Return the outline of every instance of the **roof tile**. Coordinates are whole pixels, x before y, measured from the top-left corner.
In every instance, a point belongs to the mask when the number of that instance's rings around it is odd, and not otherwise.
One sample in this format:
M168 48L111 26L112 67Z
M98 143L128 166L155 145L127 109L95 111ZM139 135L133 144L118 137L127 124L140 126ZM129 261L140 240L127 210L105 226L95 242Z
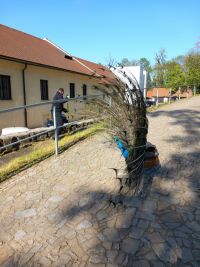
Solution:
M32 63L44 65L69 71L87 75L92 75L93 73L89 70L80 64L76 61L72 59L65 58L65 53L61 51L46 41L41 39L25 33L0 24L0 56L11 58Z

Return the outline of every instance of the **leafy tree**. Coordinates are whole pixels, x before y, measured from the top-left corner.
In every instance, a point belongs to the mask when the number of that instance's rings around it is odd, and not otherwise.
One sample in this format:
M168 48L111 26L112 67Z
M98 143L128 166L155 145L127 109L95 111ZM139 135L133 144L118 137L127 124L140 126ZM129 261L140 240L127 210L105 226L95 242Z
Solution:
M123 58L121 62L118 64L124 67L125 66L135 66L139 65L139 61L137 60L128 60L127 58Z
M177 63L184 69L185 60L185 56L184 55L180 55L178 56L177 56L170 61L172 61Z
M120 61L120 65L124 66L122 67L127 66L131 66L131 60L130 62L127 58L123 58L121 62Z
M182 68L178 63L174 61L170 61L165 64L165 83L166 87L171 88L175 93L179 88L180 86L184 86L185 84L185 73Z
M151 78L152 68L150 62L147 58L143 57L142 59L141 57L139 61L140 63L147 72L147 85L146 83L147 90L151 88L152 86L152 82Z
M160 49L155 56L155 65L152 67L148 59L144 57L139 60L140 61L134 60L129 60L126 58L122 59L120 65L125 66L142 65L147 72L147 90L153 86L160 87L167 87L172 88L173 91L177 91L178 87L185 87L189 86L191 87L196 86L197 92L200 92L200 54L197 49L193 49L188 55L180 55L169 61L165 60L167 58L165 49Z
M141 57L139 61L142 66L143 66L144 70L145 70L150 73L152 70L150 63L150 62L147 58L143 57L142 59Z
M200 92L200 54L196 53L197 54L192 53L194 54L189 54L185 59L186 77L186 81L187 85L192 86L196 86L198 92Z

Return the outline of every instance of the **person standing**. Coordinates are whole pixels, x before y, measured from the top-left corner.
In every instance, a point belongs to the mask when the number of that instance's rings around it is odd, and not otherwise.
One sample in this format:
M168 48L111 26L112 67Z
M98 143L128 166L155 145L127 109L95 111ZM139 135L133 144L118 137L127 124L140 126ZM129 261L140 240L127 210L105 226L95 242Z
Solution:
M62 103L56 103L52 105L51 114L52 112L52 118L53 116L53 106L55 106L55 110L56 120L57 127L62 126L63 124L63 117L62 112L68 112L68 110L64 108L63 103L64 105L63 101ZM64 90L63 88L59 88L55 95L54 94L53 101L58 100L63 100ZM58 136L61 131L61 128L59 128L58 131ZM67 101L68 100L64 101L67 102Z

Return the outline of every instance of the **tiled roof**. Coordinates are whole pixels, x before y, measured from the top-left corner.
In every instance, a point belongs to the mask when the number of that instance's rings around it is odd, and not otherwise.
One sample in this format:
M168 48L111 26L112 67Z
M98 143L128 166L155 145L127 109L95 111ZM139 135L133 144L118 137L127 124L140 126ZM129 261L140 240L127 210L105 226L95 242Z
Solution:
M150 98L153 97L153 91L152 90L148 90L146 96L146 97Z
M101 83L106 84L111 84L116 83L116 77L110 70L110 69L103 65L88 61L88 60L83 59L76 57L76 59L82 63L87 66L91 69L95 71L97 75L101 76L103 78L100 81Z
M157 97L157 89L158 91L158 97L169 97L170 90L167 88L154 88L151 90L147 91L147 97Z
M182 92L181 90L181 92L177 91L173 96L177 96L178 98L178 96L186 98L187 97L189 97L193 95L193 93L191 89L189 89Z
M49 42L25 33L0 24L0 56L3 57L31 63L36 64L52 67L68 71L82 74L87 75L95 75L92 71L80 64L74 59L65 58L65 53L49 43Z

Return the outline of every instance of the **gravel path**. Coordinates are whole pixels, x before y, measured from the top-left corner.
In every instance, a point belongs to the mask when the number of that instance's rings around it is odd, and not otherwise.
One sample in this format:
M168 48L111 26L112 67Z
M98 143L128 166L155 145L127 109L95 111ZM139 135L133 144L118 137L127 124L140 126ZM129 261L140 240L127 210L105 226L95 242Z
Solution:
M148 140L157 146L160 156L161 167L147 172L146 175L152 176L153 180L146 198L142 200L136 197L126 198L123 205L119 205L114 208L108 202L111 196L116 196L118 185L114 173L110 168L119 168L125 166L118 149L112 146L104 135L96 135L71 148L57 157L53 157L44 161L0 184L0 265L5 267L14 266L122 266L146 267L179 266L200 266L200 141L200 97L195 97L163 107L155 112L149 114L149 131Z

